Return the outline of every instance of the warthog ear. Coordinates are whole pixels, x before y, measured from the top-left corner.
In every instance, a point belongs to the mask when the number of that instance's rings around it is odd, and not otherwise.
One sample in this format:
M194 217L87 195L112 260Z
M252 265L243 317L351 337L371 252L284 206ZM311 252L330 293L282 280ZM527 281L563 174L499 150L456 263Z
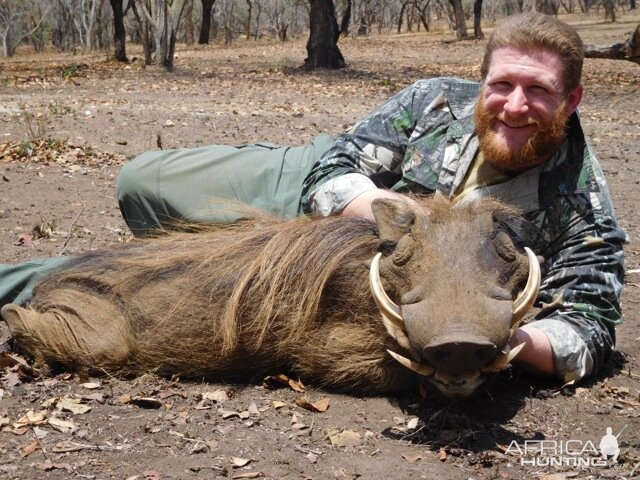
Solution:
M405 234L409 233L416 220L416 216L414 211L408 203L402 200L390 199L378 199L374 200L371 207L379 230L379 235L381 243L397 243Z

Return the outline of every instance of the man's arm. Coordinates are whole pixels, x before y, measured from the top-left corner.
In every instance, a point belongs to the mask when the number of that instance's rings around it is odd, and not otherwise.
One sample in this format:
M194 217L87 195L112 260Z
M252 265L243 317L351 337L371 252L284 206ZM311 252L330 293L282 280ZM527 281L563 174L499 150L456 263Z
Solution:
M615 325L621 321L620 296L623 283L623 255L622 246L626 239L624 232L618 225L613 214L605 187L602 192L580 195L567 195L558 197L548 212L554 212L555 218L545 218L548 233L553 230L557 234L540 253L545 257L546 270L538 300L543 308L535 321L524 327L520 335L530 334L531 352L536 351L539 357L524 355L518 361L541 373L547 373L548 357L544 348L540 349L545 340L538 333L544 333L551 347L554 374L564 381L578 380L600 370L613 351L615 344Z
M360 121L351 129L338 137L333 145L314 166L303 185L302 196L303 212L325 215L341 213L346 209L345 214L357 214L371 218L369 204L372 199L387 195L386 190L390 188L402 177L401 166L410 140L418 121L440 92L441 81L436 80L422 80L401 91Z

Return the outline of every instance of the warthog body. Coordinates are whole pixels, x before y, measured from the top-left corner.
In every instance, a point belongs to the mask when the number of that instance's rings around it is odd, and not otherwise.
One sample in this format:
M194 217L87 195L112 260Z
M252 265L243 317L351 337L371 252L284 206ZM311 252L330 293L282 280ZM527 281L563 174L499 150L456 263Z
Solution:
M126 373L151 371L185 377L251 377L287 368L313 383L363 392L386 392L415 388L419 375L397 362L388 351L399 353L407 366L429 377L448 396L465 396L475 389L485 374L504 367L504 353L514 323L513 302L527 280L531 261L513 242L504 224L517 218L513 211L493 201L453 208L446 201L430 200L424 204L433 213L418 217L404 202L377 201L374 205L376 222L355 218L296 219L287 221L263 218L240 225L206 229L197 233L174 233L154 239L134 241L112 250L94 253L76 259L71 267L38 285L28 308L6 305L1 312L19 346L41 361L66 368L87 368ZM382 253L377 270L389 301L404 321L397 322L373 296L369 283L371 261L378 252Z

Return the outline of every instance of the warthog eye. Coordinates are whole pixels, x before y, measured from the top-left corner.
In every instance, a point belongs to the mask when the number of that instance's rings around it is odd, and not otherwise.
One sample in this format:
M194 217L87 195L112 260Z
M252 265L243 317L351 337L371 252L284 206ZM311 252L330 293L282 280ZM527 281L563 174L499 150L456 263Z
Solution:
M506 261L511 262L515 261L517 254L515 247L512 240L506 232L502 231L498 231L493 239L493 243L497 253L502 258Z

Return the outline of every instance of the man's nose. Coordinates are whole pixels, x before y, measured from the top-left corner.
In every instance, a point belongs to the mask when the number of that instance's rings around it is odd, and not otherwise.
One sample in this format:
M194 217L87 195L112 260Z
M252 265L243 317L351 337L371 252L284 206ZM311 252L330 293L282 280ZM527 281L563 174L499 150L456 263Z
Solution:
M517 86L510 92L507 98L507 102L505 104L505 111L508 113L517 114L515 113L522 114L528 112L528 101L526 95L524 91L521 87Z

